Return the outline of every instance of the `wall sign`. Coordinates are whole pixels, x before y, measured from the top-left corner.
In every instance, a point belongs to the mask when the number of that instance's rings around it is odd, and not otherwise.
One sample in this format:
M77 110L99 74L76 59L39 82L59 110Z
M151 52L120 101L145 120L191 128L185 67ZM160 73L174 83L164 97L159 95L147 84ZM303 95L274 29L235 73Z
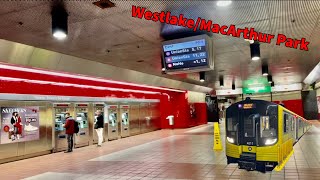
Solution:
M248 94L263 93L270 93L271 91L271 87L269 86L265 86L261 87L251 87L243 88L243 94Z

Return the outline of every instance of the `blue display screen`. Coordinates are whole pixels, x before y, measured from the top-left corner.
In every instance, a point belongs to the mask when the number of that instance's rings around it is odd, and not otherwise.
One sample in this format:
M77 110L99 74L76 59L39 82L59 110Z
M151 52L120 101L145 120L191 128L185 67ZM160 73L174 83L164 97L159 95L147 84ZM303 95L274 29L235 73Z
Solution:
M204 39L199 39L201 40L196 40L179 43L164 45L163 46L164 56L164 60L166 69L170 70L173 69L181 69L198 67L203 66L207 66L208 64L208 56L206 48L206 40Z

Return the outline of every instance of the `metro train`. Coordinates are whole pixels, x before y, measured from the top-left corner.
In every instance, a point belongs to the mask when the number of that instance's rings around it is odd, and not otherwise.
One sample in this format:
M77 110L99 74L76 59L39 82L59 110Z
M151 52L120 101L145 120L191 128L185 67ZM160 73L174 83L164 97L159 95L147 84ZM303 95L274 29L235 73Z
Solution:
M254 170L262 172L270 171L274 170L279 171L282 169L293 153L293 146L309 129L312 124L300 116L280 105L270 102L262 100L253 100L248 98L243 101L234 104L228 107L226 111L226 149L227 163L238 163L239 169Z

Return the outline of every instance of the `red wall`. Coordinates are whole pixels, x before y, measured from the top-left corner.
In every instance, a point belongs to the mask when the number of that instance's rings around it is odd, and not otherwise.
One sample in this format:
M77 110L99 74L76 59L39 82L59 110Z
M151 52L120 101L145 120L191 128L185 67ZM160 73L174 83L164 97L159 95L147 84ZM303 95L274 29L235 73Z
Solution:
M188 105L193 105L195 107L195 111L196 115L195 117L191 117L191 115L189 112L189 125L190 127L199 125L206 124L207 122L207 107L206 103L192 103Z
M188 104L186 96L186 93L177 93L170 92L166 93L171 97L169 99L168 96L163 95L161 101L160 106L162 116L161 125L162 128L173 128L171 127L178 128L186 128L190 126L189 121L189 113ZM172 126L169 125L169 121L170 120L166 119L169 115L173 115L174 117L174 125Z
M303 108L303 106L302 99L296 99L294 100L287 100L281 101L287 109L303 117L304 117ZM272 101L278 104L281 102L279 101Z
M156 92L162 93L160 94L150 94L131 92L127 92L104 90L66 86L47 84L39 84L20 81L4 80L0 80L0 93L25 94L53 95L70 96L100 97L134 98L141 99L160 99L160 104L159 108L161 116L160 121L158 124L159 128L172 128L169 125L169 121L165 118L169 115L174 115L175 119L173 128L184 128L201 124L206 123L206 108L205 103L196 103L197 117L195 124L190 119L190 115L187 96L186 98L186 92L178 92L154 89L146 87L141 87L123 84L117 84L106 82L101 82L97 81L80 79L50 75L6 69L0 69L0 77L9 77L33 80L37 80L75 84L97 86L113 88L131 89Z

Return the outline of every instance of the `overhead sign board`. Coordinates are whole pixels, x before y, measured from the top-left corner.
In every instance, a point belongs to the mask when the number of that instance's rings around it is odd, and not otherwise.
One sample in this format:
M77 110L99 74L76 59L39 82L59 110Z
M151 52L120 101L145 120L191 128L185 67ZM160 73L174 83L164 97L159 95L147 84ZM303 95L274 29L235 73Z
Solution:
M162 53L163 60L163 64L166 70L165 71L170 74L206 71L213 69L213 61L212 40L206 35L195 36L167 41L163 42L162 47L163 52Z
M270 93L271 91L271 87L269 86L264 86L260 87L249 87L243 88L243 94L249 94L264 93Z

